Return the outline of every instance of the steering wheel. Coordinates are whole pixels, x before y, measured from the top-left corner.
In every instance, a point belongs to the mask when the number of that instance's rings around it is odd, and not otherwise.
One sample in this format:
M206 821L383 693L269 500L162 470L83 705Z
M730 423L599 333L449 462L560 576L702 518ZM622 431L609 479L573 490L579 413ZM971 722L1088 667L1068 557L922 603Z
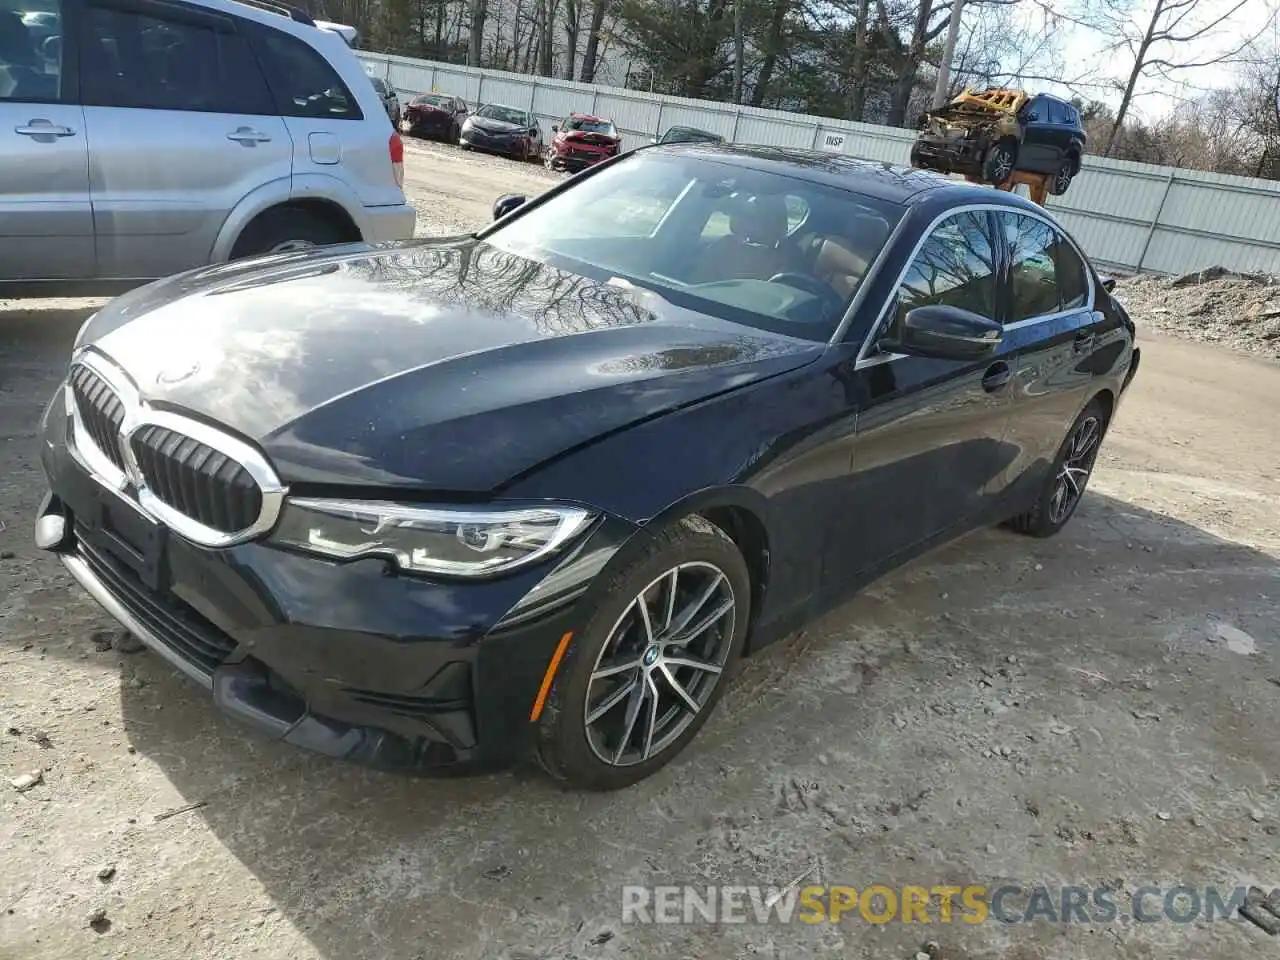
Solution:
M812 294L821 300L833 310L839 310L843 305L843 300L835 290L826 283L811 276L795 272L779 272L768 279L770 283L782 283Z

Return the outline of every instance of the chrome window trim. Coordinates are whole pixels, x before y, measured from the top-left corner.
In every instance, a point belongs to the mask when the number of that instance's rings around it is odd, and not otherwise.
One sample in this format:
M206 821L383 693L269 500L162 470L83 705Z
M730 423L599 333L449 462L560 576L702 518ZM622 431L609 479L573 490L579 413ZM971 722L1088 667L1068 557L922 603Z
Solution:
M123 473L108 459L83 427L77 403L68 382L64 388L73 431L68 437L68 449L96 480L142 513L197 545L220 548L248 541L268 532L276 524L288 491L264 455L251 445L202 422L183 415L151 408L124 371L99 353L86 349L73 354L72 365L83 365L103 379L121 401L125 413L116 439L127 467ZM175 431L212 448L241 465L259 487L262 499L259 515L251 525L239 531L229 533L208 527L161 501L150 489L137 462L132 446L133 434L146 425ZM137 490L137 502L126 496L125 487L130 484Z
M855 370L907 356L899 353L868 355L874 337L883 327L893 294L899 289L924 244L943 221L960 214L979 211L1000 213L1004 212L1031 217L1044 223L1065 239L1083 263L1088 292L1086 304L1080 307L1024 319L1003 326L1003 330L1014 330L1052 320L1082 311L1093 311L1096 303L1096 291L1090 262L1074 239L1058 224L1042 213L1004 204L985 202L959 205L952 207L935 217L922 232L892 288L891 295L886 300L861 345L855 360ZM886 251L895 239L892 235L886 246Z
M868 294L867 292L877 278L890 251L894 246L899 236L906 228L905 224L909 217L910 209L906 208L878 253L864 276L860 281L852 300L827 344L832 346L844 341L850 325ZM859 350L859 360L863 352Z

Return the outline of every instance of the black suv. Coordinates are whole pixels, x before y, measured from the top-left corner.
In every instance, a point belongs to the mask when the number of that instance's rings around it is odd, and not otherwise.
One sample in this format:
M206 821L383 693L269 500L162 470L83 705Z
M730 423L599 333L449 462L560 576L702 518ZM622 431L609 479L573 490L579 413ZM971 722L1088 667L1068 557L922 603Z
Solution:
M920 132L911 152L912 166L979 177L986 182L998 185L1006 182L1015 170L1053 176L1049 191L1056 195L1064 194L1079 171L1087 140L1079 112L1072 104L1053 96L1040 94L1028 97L1012 117L998 111L984 109L961 96L948 105L922 115Z

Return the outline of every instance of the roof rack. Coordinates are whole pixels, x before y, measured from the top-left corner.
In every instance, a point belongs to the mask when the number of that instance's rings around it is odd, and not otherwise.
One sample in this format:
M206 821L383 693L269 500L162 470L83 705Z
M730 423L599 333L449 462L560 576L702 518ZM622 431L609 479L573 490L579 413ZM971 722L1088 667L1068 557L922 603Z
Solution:
M274 0L235 0L237 2L263 10L285 16L297 22L311 26L315 26L315 22L312 17L302 10Z

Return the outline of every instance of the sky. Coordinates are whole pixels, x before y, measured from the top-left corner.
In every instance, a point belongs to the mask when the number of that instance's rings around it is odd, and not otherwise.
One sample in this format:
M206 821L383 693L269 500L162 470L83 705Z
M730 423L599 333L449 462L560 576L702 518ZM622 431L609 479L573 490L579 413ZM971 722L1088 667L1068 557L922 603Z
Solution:
M1092 82L1101 84L1113 79L1123 85L1132 66L1127 50L1112 51L1107 48L1115 39L1086 28L1067 24L1062 29L1063 38L1060 47L1065 64L1064 77L1089 76ZM1180 83L1172 84L1156 76L1147 76L1140 80L1132 110L1138 117L1150 120L1175 110L1181 100L1200 91L1230 84L1233 68L1228 64L1179 72ZM1270 37L1277 33L1276 11L1280 0L1248 0L1244 7L1209 37L1177 47L1177 58L1181 60L1205 60L1236 47L1241 39L1265 30ZM1054 84L1040 84L1038 91L1070 96L1075 93L1117 105L1121 92L1091 86L1073 91ZM1198 0L1195 18L1198 25L1210 22L1232 8L1238 0ZM1040 29L1044 18L1041 8L1034 2L1019 2L1015 15L1031 29ZM1145 28L1154 5L1154 0L1135 0L1133 18Z

